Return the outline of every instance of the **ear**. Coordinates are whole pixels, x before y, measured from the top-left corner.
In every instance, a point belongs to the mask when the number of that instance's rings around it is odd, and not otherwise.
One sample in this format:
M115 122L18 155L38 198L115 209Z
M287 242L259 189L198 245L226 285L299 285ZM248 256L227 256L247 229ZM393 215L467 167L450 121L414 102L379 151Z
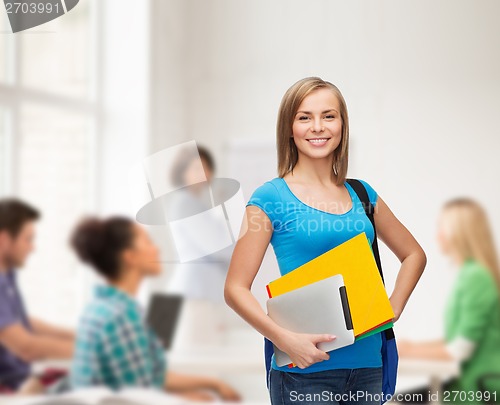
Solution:
M0 232L0 252L2 252L2 253L10 249L11 243L11 238L8 232L9 231L3 230L1 231Z
M135 253L133 249L128 248L123 251L121 255L121 262L122 266L127 266L134 263L135 261Z
M8 241L9 237L7 230L0 230L0 244L4 244Z

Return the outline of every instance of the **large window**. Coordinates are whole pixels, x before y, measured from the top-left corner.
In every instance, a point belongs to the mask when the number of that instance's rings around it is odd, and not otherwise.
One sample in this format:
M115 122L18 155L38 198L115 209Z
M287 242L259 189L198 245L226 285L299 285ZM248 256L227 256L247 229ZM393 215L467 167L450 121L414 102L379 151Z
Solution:
M50 320L73 325L82 302L82 271L67 244L69 232L81 215L96 209L96 188L100 106L99 101L98 74L98 1L85 0L66 15L51 22L24 32L9 34L9 23L3 12L0 21L0 194L17 196L31 203L42 211L42 219L37 226L36 249L20 273L21 287L30 312Z

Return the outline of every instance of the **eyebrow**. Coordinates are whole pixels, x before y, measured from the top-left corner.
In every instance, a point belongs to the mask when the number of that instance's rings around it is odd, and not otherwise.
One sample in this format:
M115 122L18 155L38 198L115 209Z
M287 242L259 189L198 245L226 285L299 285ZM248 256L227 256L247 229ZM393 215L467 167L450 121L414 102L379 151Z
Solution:
M338 111L334 109L328 109L330 110L326 110L322 112L322 114L325 113L332 111L334 111L338 113ZM300 113L311 114L311 112L307 111L297 111L296 115L297 114Z

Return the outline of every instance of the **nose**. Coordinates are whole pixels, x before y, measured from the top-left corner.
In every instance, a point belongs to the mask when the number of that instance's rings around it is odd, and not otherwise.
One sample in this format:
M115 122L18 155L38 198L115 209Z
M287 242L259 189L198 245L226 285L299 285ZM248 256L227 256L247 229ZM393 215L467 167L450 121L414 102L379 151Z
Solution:
M312 131L315 132L321 132L323 129L321 121L321 119L317 117L312 120Z

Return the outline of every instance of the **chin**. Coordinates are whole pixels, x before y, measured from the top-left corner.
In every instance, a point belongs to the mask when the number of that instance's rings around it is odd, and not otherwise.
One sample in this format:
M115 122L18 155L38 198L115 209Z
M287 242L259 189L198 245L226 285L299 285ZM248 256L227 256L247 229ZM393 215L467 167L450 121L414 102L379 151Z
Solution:
M315 153L311 153L309 152L304 154L311 158L314 159L320 159L327 158L333 154L334 150L330 150L332 151L318 151Z
M12 264L11 265L10 267L14 268L19 269L23 267L24 267L25 263L24 261L19 261L21 262L16 262Z

